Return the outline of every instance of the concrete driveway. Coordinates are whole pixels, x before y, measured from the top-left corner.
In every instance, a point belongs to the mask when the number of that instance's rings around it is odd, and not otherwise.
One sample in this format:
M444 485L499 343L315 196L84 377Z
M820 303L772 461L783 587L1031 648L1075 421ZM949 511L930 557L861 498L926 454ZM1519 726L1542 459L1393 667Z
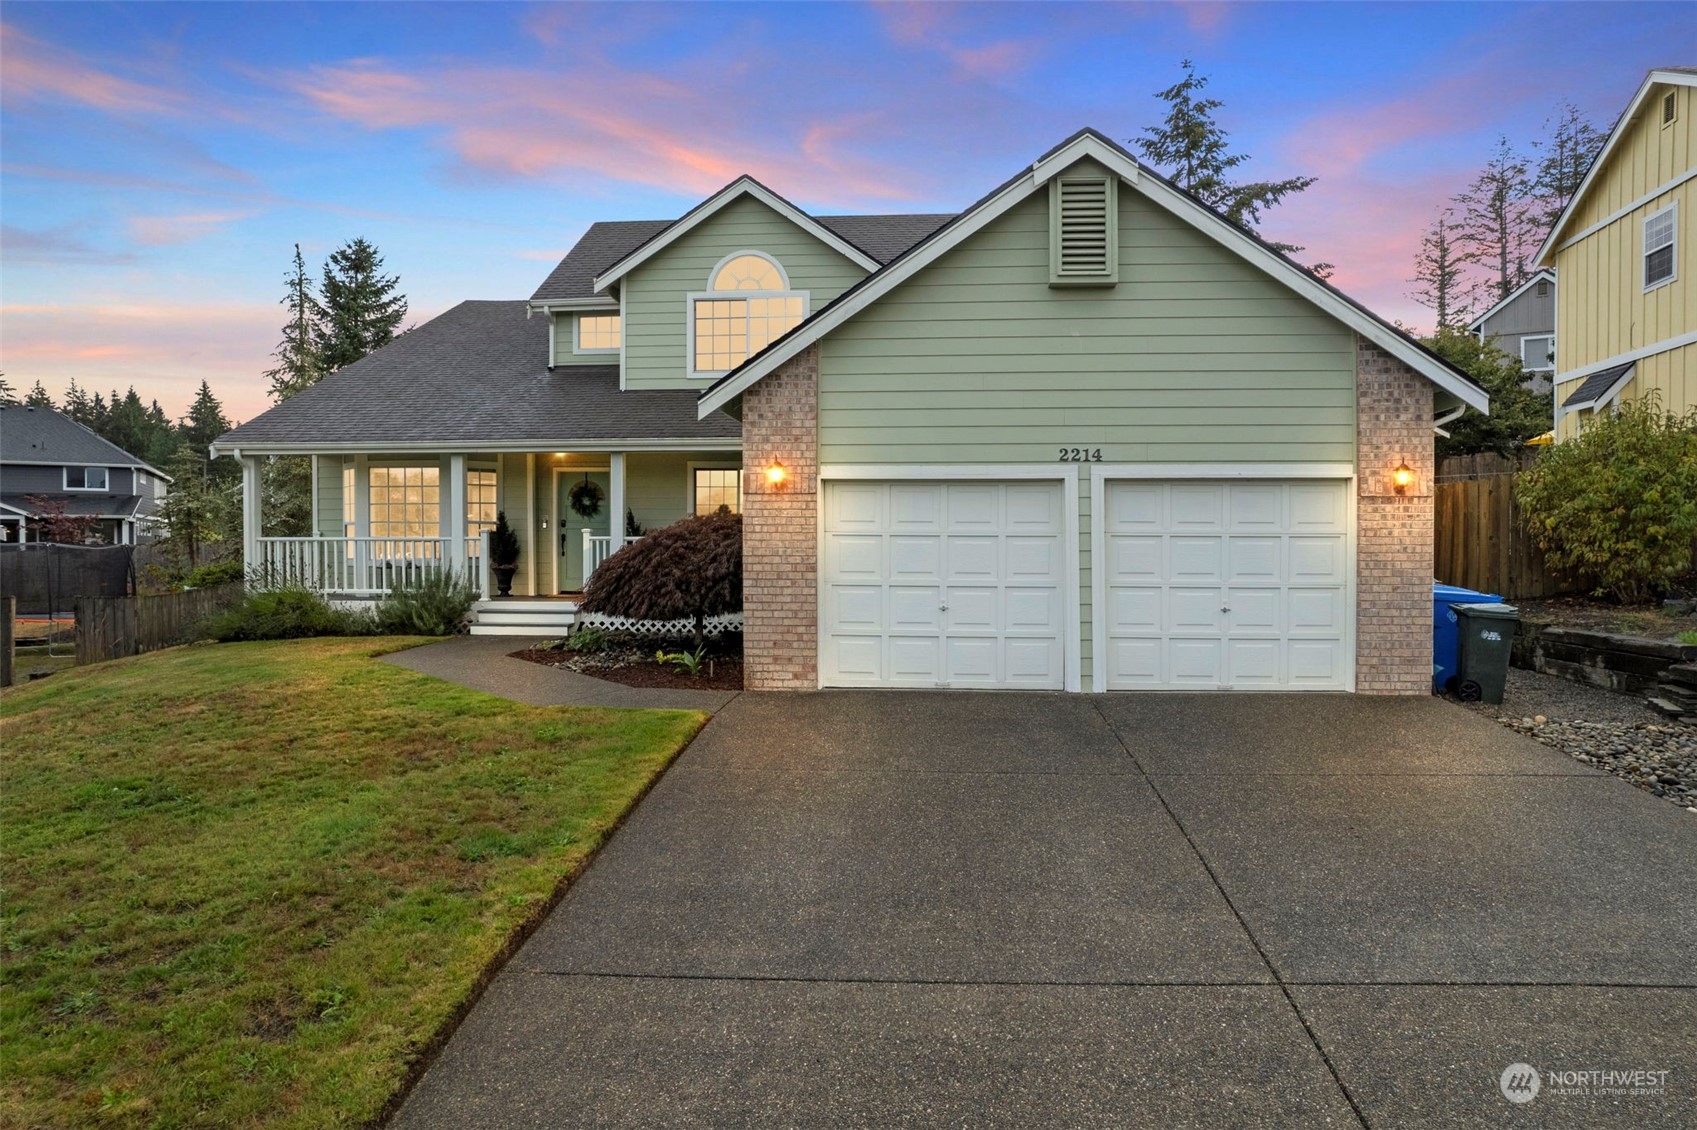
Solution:
M1332 696L1080 696L958 693L742 694L716 717L492 986L397 1115L397 1127L709 1126L1688 1127L1697 1124L1697 817L1444 702ZM1568 1093L1565 1072L1666 1071L1658 1094ZM1511 1105L1498 1080L1517 1061L1541 1072L1538 1097Z

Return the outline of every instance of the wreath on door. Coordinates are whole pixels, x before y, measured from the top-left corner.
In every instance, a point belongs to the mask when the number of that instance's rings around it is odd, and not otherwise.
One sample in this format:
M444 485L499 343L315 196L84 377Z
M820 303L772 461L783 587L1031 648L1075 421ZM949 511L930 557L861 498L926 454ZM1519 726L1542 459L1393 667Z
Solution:
M605 496L601 487L586 476L583 481L574 485L569 492L568 500L572 510L585 520L593 518L599 513Z

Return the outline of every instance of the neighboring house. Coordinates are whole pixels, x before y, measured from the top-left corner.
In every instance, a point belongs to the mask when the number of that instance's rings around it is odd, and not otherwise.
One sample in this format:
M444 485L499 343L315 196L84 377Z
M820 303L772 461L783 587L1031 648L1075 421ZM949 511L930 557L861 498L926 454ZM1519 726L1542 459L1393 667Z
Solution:
M1584 419L1617 403L1635 400L1654 389L1663 409L1680 413L1697 407L1697 290L1692 284L1691 240L1686 230L1697 195L1692 182L1697 176L1697 67L1671 67L1649 72L1538 253L1538 266L1554 269L1562 284L1556 319L1555 430L1557 442L1575 437Z
M1555 345L1556 284L1554 271L1546 269L1538 271L1494 305L1469 323L1468 330L1478 336L1481 342L1489 342L1520 361L1529 378L1525 385L1540 393L1549 391L1556 366Z
M0 407L0 541L39 540L31 520L39 515L32 498L43 498L64 504L67 515L96 517L88 540L105 544L135 544L148 539L170 478L99 436L89 428L52 409L16 405Z
M524 544L516 592L569 594L623 538L626 509L645 529L726 505L744 512L745 667L750 688L880 687L1300 689L1429 694L1434 427L1488 401L1464 374L1147 169L1101 133L1081 131L957 216L814 217L744 176L674 221L593 225L529 302L467 302L217 440L244 463L248 558L338 593L367 593L425 563L470 559L474 530L504 508ZM259 460L274 453L314 456L318 525L313 539L261 538ZM569 505L575 485L597 483L608 503L587 519ZM477 630L500 630L526 602L483 603Z

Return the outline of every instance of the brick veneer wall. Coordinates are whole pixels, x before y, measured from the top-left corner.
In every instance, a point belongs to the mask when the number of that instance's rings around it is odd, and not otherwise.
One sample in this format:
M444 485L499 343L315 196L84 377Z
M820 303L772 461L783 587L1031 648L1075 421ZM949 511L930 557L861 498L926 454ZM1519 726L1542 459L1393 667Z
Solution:
M819 507L818 462L818 349L814 345L750 388L743 396L744 627L744 685L750 689L813 689L817 688L818 620L817 536ZM777 459L787 471L783 483L771 484L765 471Z
M1363 694L1429 694L1432 658L1431 586L1434 555L1434 467L1433 386L1394 357L1357 338L1357 417L1358 529L1356 689ZM1391 472L1404 461L1414 472L1414 481L1401 496L1393 488Z

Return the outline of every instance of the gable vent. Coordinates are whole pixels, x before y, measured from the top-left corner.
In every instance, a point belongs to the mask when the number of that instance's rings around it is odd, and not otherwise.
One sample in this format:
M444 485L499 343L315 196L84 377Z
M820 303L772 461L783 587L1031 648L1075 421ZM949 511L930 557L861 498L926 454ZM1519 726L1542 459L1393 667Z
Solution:
M1115 179L1110 177L1063 177L1051 180L1051 286L1099 286L1116 284L1118 266Z

